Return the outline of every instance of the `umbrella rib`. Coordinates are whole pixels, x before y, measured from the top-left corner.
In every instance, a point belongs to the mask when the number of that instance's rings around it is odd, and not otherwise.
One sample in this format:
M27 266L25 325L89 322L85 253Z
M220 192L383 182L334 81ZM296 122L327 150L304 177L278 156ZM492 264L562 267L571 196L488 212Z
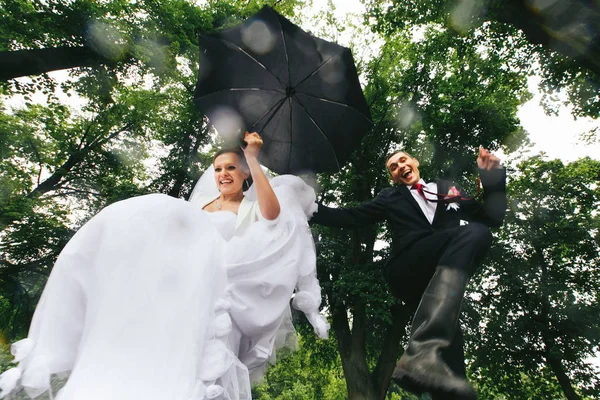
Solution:
M221 89L208 93L202 95L195 98L196 99L201 99L205 97L224 92L231 91L260 91L262 92L267 91L271 91L282 94L285 94L285 92L281 90L275 89L253 88L240 88L233 87L229 88L225 88Z
M290 169L292 153L292 146L293 136L292 138L293 133L293 129L290 129L290 145L288 151L288 156L287 158L288 162L287 166L288 172ZM292 103L291 105L292 98L288 97L290 104L289 102L290 112L289 117L290 127L293 127L293 120L292 115L293 117L292 107ZM305 111L306 113L306 108ZM337 159L336 162L337 164Z
M250 128L249 131L252 131L256 125L260 123L265 116L266 116L273 110L275 110L269 118L264 125L264 126L268 125L279 109L283 104L286 99L286 97L284 97L284 98L280 100L263 114Z
M310 120L325 139L326 141L329 145L333 154L336 164L339 171L341 169L337 156L337 155L333 146L329 139L325 134L320 127L312 117L308 110L305 107L296 97L292 98L299 104L306 114ZM291 119L291 114L290 117Z
M314 75L330 61L332 60L334 56L332 56L321 64L313 71L309 74L297 84L296 85L295 87L297 87L303 83L305 81L310 78ZM288 65L289 67L289 62Z
M359 114L361 115L370 122L372 122L372 120L368 117L361 111L355 107L347 104L328 99L327 99L309 94L302 92L300 92L295 95L301 94L305 96L313 98L321 101L330 103L345 107L351 109L355 111Z
M248 57L255 62L271 75L284 87L286 87L286 85L274 74L263 64L243 49L238 45L230 41L221 38L222 41L229 44L237 49ZM288 64L288 69L289 67L289 62ZM287 53L286 56L287 58Z
M280 31L282 39L286 61L287 68L288 72L288 82L284 87L292 86L291 85L291 74L289 58L288 52L287 45L286 37L283 30L283 26L279 20Z

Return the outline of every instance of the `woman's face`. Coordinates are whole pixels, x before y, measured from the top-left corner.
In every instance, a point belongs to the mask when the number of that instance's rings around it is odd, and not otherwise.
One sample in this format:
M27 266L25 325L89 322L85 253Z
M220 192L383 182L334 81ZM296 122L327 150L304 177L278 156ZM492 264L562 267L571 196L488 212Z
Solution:
M215 158L213 164L215 172L215 180L218 190L223 194L229 195L238 193L242 191L244 181L249 175L249 173L243 169L242 165L240 164L238 155L234 153L224 153Z

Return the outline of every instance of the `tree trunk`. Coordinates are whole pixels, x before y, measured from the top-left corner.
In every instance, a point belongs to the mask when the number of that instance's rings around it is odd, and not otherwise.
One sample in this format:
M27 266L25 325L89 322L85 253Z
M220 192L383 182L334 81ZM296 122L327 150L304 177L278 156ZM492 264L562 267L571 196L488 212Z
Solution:
M23 198L17 199L14 201L22 203L17 207L21 209L23 203L31 199L34 199L48 192L55 190L59 188L65 176L71 171L73 167L81 163L89 151L88 147L72 153L69 157L60 167L58 167L52 175L42 182L34 189ZM0 231L4 230L6 227L19 218L18 213L12 212L5 213L0 210ZM12 206L16 203L12 202Z
M575 391L571 383L570 379L566 373L561 361L557 358L556 358L549 350L545 352L545 357L548 364L554 373L565 395L568 400L581 400L581 398Z
M359 332L365 329L364 324L360 322L360 314L365 312L365 305L358 300L354 306L353 313L354 318L351 332L348 323L346 308L340 304L332 311L332 326L336 334L338 341L338 350L340 354L349 400L379 400L372 383L368 366L366 362L366 355L364 343ZM359 321L356 321L357 316Z
M395 367L400 349L400 341L405 332L405 327L410 316L409 310L399 305L392 305L391 310L393 324L383 333L384 339L380 354L372 374L367 363L366 340L368 334L367 317L365 299L357 296L352 303L352 330L348 324L348 307L340 302L334 303L335 295L330 293L330 304L336 304L332 311L332 326L338 340L338 346L347 387L349 400L385 400L393 371ZM361 250L361 241L356 232L352 235L353 261L354 268L361 268L367 259L373 260L373 247L376 237L376 230L366 230L361 232L365 237L366 250Z
M391 307L390 311L392 315L392 326L385 332L383 344L380 355L375 368L372 374L372 378L379 400L384 400L386 396L391 379L391 376L395 368L400 350L400 343L401 339L405 334L405 329L408 323L411 314L408 308L396 304Z
M556 346L552 334L550 320L551 304L547 292L547 286L548 266L542 249L536 246L535 249L540 262L541 272L540 287L542 295L542 312L540 317L543 322L542 332L541 333L543 342L545 347L544 356L548 365L554 373L565 395L568 400L579 400L581 399L574 390L570 380L561 362L560 358L554 355L553 351Z
M81 47L60 47L29 50L7 51L0 52L0 80L4 81L15 78L30 75L37 75L57 70L96 65L102 63L108 63L113 61L100 55L88 47L83 46Z
M188 169L192 163L194 155L197 153L205 133L202 129L201 131L195 134L195 136L193 132L185 132L190 138L194 137L195 141L193 146L189 146L192 143L186 142L184 149L185 157L182 168L178 171L175 178L175 182L172 187L167 194L172 197L179 198L184 185L189 178L188 175Z
M364 300L361 296L357 296L352 299L351 311L352 309L352 331L349 327L347 312L347 305L342 307L338 307L337 312L333 315L334 329L337 335L339 331L343 333L344 340L338 340L338 346L347 387L348 395L348 400L378 400L375 392L366 358L366 305ZM351 257L353 268L361 268L361 263L363 256L359 236L356 231L352 233L351 245L352 249L352 257Z

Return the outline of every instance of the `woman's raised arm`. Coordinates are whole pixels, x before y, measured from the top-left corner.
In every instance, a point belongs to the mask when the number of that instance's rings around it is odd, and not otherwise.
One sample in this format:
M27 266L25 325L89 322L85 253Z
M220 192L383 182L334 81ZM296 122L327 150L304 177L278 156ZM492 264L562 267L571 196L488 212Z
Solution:
M260 211L264 218L268 220L273 220L277 218L280 212L280 204L274 192L257 159L258 154L263 144L263 142L257 132L252 133L246 132L244 140L247 144L244 153L255 187Z

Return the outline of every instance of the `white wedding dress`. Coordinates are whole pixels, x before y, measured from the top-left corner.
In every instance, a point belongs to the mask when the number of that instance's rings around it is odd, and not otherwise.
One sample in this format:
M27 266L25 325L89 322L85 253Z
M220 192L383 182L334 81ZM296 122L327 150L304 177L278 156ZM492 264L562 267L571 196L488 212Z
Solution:
M250 383L260 378L279 346L293 346L295 337L289 306L294 291L294 306L304 311L319 336L327 338L328 324L318 311L320 304L320 288L316 279L314 246L307 222L316 207L313 190L296 176L281 176L270 180L281 204L281 213L275 221L263 220L250 190L236 215L228 211L209 213L201 209L216 193L195 193L189 202L158 194L137 197L109 205L82 227L62 251L49 278L33 318L28 338L13 344L12 351L19 365L0 376L0 399L22 387L31 398L43 393L60 400L157 400L250 399ZM51 393L50 377L62 373L70 374L59 393Z

